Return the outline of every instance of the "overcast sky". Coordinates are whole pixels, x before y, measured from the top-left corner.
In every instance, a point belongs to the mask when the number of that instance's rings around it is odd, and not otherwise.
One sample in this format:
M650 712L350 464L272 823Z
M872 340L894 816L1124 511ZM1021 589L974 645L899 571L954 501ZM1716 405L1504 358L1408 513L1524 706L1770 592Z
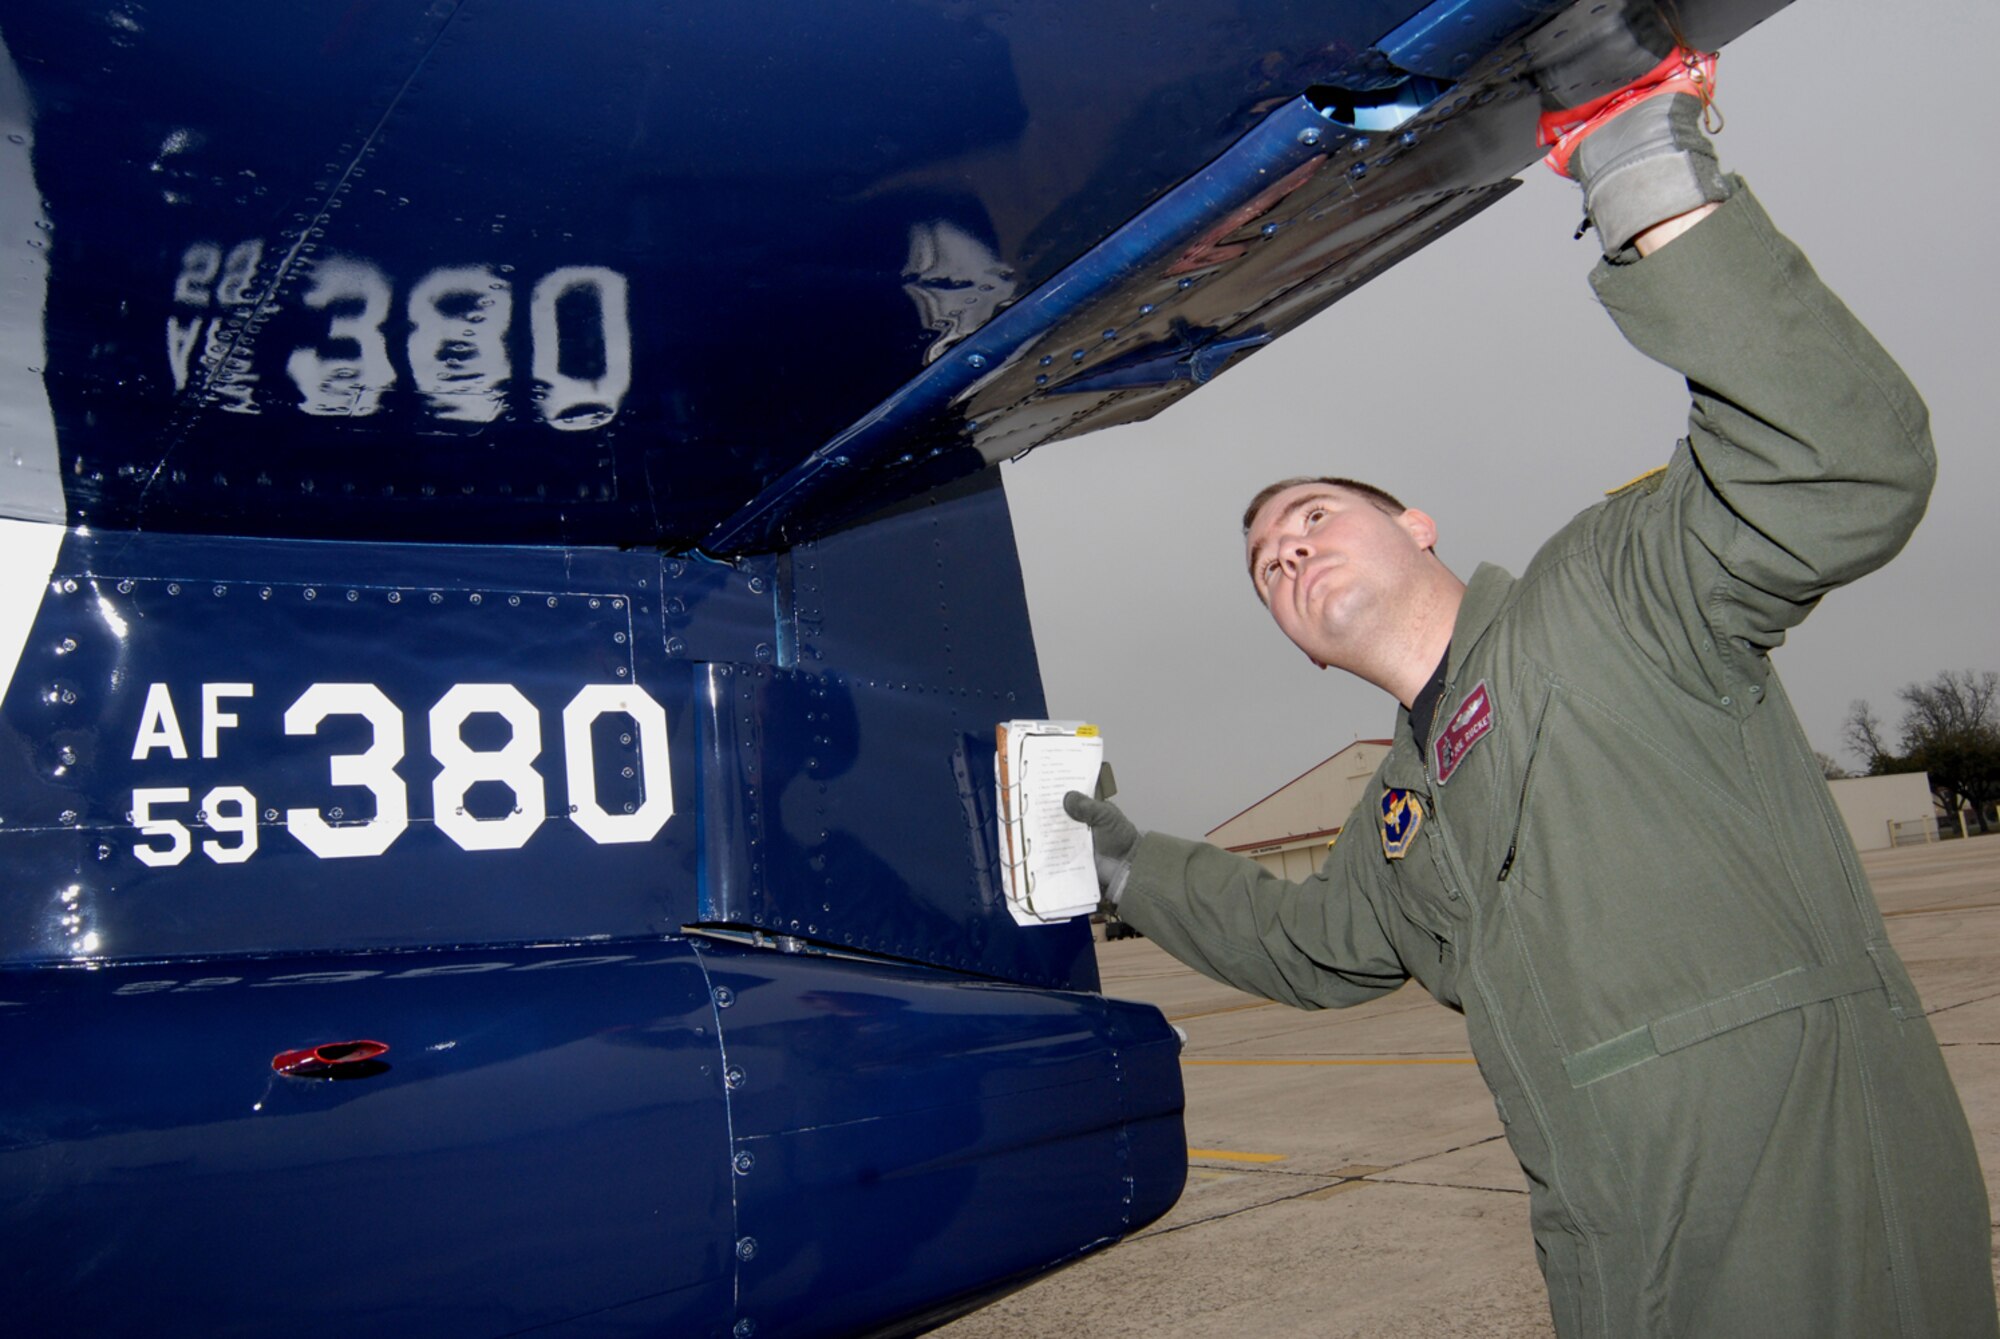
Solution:
M1059 444L1006 468L1051 714L1101 723L1127 811L1140 826L1197 837L1355 739L1391 734L1395 704L1378 689L1309 664L1269 622L1243 576L1239 520L1243 501L1268 480L1334 472L1372 479L1439 520L1441 556L1463 577L1484 560L1518 573L1541 541L1604 492L1663 462L1686 423L1685 385L1625 345L1585 284L1596 240L1570 240L1581 207L1575 190L1537 165L1515 195L1151 421ZM2000 376L2000 266L1994 258L1996 134L1991 130L1989 54L2000 49L2000 3L1944 0L1891 9L1871 0L1798 0L1725 52L1717 85L1728 125L1716 142L1725 168L1744 174L1775 219L1909 372L1931 407L1941 478L1925 523L1896 562L1829 599L1774 657L1814 747L1852 765L1840 736L1850 701L1864 697L1893 726L1899 686L1948 668L2000 669L1999 457L1991 424Z

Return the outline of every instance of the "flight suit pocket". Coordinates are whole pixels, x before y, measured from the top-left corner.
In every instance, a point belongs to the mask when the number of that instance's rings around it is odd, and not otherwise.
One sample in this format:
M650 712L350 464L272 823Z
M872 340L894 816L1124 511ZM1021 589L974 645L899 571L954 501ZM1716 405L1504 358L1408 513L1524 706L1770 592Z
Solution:
M1422 849L1400 864L1398 884L1401 902L1406 915L1432 936L1447 944L1455 938L1466 911L1465 890L1459 887L1443 846L1443 838L1433 829L1422 834L1419 839Z
M1403 938L1404 966L1438 999L1457 1007L1460 1000L1455 922L1442 910L1447 901L1440 884L1434 889L1421 888L1426 884L1436 884L1434 879L1423 877L1429 870L1419 874L1413 870L1398 880L1398 906L1404 919L1417 933ZM1425 958L1420 963L1408 955L1414 950Z

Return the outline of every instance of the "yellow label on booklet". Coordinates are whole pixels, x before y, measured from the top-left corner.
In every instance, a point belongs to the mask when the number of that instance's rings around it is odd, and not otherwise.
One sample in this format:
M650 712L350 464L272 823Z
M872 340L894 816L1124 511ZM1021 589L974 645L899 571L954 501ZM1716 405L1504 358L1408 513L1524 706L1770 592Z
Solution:
M1095 738L1100 736L1099 728L1091 724L1080 724L1075 731L1075 735L1080 738Z

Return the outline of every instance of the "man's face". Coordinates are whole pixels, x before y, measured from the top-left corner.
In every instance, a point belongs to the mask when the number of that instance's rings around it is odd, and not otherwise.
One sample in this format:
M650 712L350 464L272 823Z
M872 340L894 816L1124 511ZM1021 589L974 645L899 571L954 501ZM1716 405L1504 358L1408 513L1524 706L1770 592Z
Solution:
M1436 531L1429 517L1413 508L1393 517L1364 496L1336 486L1308 482L1274 495L1259 511L1246 538L1251 574L1258 593L1282 631L1317 664L1351 666L1356 639L1370 636L1396 617L1400 598L1418 588Z

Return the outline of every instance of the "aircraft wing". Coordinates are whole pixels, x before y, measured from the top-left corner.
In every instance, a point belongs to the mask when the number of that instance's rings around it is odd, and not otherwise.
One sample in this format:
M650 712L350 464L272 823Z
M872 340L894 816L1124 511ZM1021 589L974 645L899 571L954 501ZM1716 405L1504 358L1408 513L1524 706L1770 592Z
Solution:
M1501 0L1182 0L971 6L903 0L761 3L673 13L631 0L576 6L397 0L282 8L236 3L4 6L16 131L4 149L12 244L6 398L21 426L0 515L67 518L102 528L298 537L369 535L386 540L630 544L725 554L780 547L1038 445L1152 414L1493 202L1531 159L1539 92L1570 54L1625 31L1650 5ZM1691 0L1679 7L1682 35L1715 46L1776 9L1781 0Z

